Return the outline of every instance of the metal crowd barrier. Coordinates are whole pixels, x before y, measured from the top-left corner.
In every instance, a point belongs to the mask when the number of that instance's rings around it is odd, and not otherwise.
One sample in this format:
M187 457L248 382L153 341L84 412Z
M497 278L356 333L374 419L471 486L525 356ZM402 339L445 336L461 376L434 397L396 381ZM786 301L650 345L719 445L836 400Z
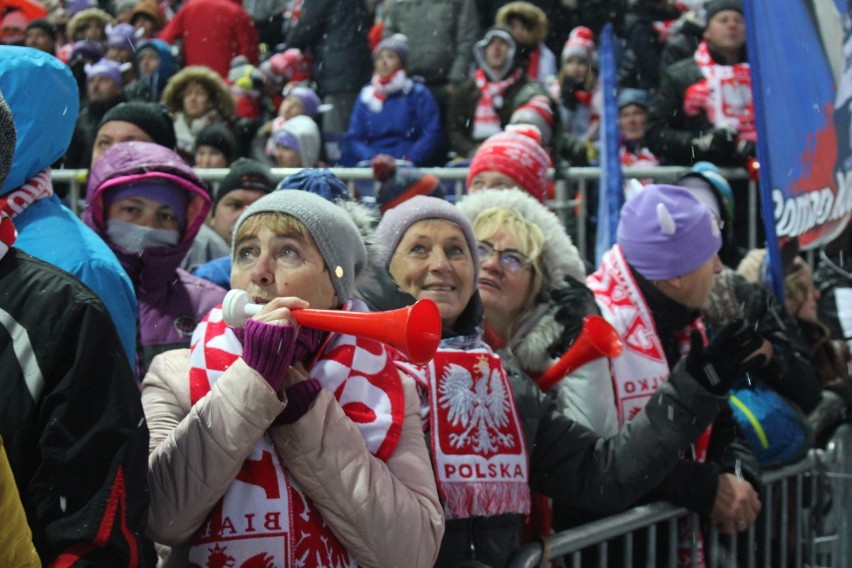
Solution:
M850 555L852 502L852 426L844 424L837 429L824 450L813 450L800 462L764 473L763 508L755 524L734 538L720 535L712 528L704 540L706 562L701 563L695 537L682 564L678 563L678 520L687 516L693 529L698 527L698 517L685 509L661 502L641 506L551 536L542 543L529 543L515 554L507 568L533 568L541 565L543 550L547 550L547 558L561 566L576 568L590 566L588 552L593 552L599 567L644 565L650 568L683 566L784 568L788 567L847 568L852 562ZM660 535L666 535L669 545L662 551L657 550ZM620 562L609 558L610 549L618 549Z
M589 213L586 208L589 202L588 194L600 179L601 168L596 167L577 167L549 173L550 179L554 180L555 199L547 205L560 217L582 254L588 250L587 222ZM68 202L76 214L84 205L85 185L88 170L67 170L59 169L52 172L54 182L69 183ZM688 171L686 167L675 166L649 168L623 168L624 178L652 179L657 182L669 184ZM425 173L429 173L440 179L451 192L451 198L460 199L465 193L465 181L468 172L468 168L420 168ZM748 212L749 218L749 230L748 239L750 249L761 245L757 243L758 203L757 183L749 180ZM332 172L347 183L354 195L356 184L373 181L372 170L368 168L331 168ZM210 182L220 181L228 173L229 169L196 169L196 173L204 180ZM731 181L750 179L744 169L722 169L722 176ZM273 168L272 173L277 181L301 170L300 168ZM369 205L371 196L365 199Z

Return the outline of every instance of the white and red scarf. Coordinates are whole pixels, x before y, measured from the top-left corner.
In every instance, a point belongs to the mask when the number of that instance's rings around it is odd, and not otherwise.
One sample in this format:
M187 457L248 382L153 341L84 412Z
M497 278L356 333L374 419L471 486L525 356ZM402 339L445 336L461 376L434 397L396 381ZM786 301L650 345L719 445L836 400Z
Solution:
M17 234L14 224L13 219L34 202L42 199L51 197L54 193L51 181L50 168L43 170L22 186L0 197L0 259L2 259L16 240Z
M388 77L382 78L378 74L374 74L369 85L362 91L361 98L362 102L371 110L376 113L381 112L384 102L388 97L400 92L407 93L411 92L413 85L413 80L408 77L405 69L399 69Z
M263 566L286 566L317 565L333 567L355 566L354 560L332 533L319 512L300 488L278 456L268 433L258 441L236 477L195 536L190 551L190 561L196 565ZM402 381L391 350L378 342L334 333L326 341L309 367L309 375L334 394L344 412L356 425L371 453L382 460L387 460L395 449L401 435L405 403ZM242 353L242 344L232 329L225 324L220 306L213 309L196 328L191 341L189 382L192 405L199 401ZM353 300L343 308L348 311L364 311L366 306Z
M622 167L637 167L650 168L659 166L659 160L645 145L631 150L623 142L619 149L619 156Z
M505 103L504 96L507 89L521 78L523 74L522 69L517 69L501 81L490 81L483 69L476 69L474 76L475 82L480 92L480 96L475 111L472 136L474 140L483 140L494 134L499 133L503 128L497 110L501 109Z
M620 428L642 410L661 384L669 378L670 371L651 312L631 272L620 246L616 245L604 254L599 270L587 277L586 284L593 293L605 319L613 325L624 344L621 355L610 360L619 424ZM693 538L697 541L699 562L697 566L703 567L703 540L700 530L694 537L688 526L688 522L682 522L680 528L679 567L690 558L690 546ZM698 329L707 343L706 331L702 320L698 319L678 334L678 345L682 356L688 351L691 329ZM706 457L712 427L708 427L693 444L694 460L703 462Z
M466 346L449 347L444 342L433 359L426 366L406 366L427 399L424 410L425 427L429 427L436 481L447 520L480 516L485 517L509 513L528 514L530 509L529 469L524 434L514 400L513 391L500 358L479 339L471 349Z
M695 52L694 59L704 78L703 82L690 87L684 97L684 110L689 115L694 115L701 111L705 112L709 121L716 127L731 127L739 134L738 140L756 141L756 132L749 63L745 62L732 65L720 65L713 60L706 42L702 41Z

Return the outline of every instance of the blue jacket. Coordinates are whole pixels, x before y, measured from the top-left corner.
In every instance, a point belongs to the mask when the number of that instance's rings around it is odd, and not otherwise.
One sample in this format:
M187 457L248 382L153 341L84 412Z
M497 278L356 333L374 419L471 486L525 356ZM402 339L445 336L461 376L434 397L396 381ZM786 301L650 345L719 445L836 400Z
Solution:
M430 165L441 139L441 119L437 104L429 89L420 82L412 81L411 91L397 93L385 99L380 112L372 111L364 101L371 91L370 84L362 90L353 109L348 130L344 139L344 165L353 166L378 154L388 154L398 159L407 159L417 166Z
M54 56L32 48L13 46L0 46L0 88L13 113L17 134L15 153L11 169L0 193L4 195L20 187L64 155L71 139L79 109L77 85L69 68ZM28 254L59 267L82 281L103 301L112 318L131 366L135 366L137 304L132 283L113 253L102 240L55 197L36 201L13 219L19 235L15 245ZM38 97L32 95L36 85Z
M230 255L214 259L198 267L192 272L193 276L204 279L226 289L230 289L230 275L232 264Z

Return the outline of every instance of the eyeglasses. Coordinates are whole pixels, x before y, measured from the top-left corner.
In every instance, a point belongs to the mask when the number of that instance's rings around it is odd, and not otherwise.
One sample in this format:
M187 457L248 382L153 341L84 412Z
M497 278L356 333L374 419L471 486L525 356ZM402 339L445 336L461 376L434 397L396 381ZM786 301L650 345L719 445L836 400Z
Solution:
M485 263L494 253L498 254L498 259L500 264L506 271L514 273L519 271L531 263L529 257L517 251L509 250L501 250L494 248L491 244L486 241L479 241L477 246L478 250L480 264Z

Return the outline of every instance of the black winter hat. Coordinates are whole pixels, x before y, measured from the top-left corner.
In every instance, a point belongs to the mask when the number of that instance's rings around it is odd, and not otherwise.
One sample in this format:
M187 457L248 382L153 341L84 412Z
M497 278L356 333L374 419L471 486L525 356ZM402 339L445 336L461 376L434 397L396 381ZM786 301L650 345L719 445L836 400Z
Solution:
M718 13L725 10L733 10L743 14L743 7L742 0L711 0L705 3L705 22L708 22Z
M247 158L240 158L232 164L229 172L222 180L214 192L213 201L213 212L221 198L231 191L238 189L258 190L268 194L274 191L276 186L269 168L259 161Z
M109 110L104 116L98 125L98 129L106 123L112 121L123 121L131 123L137 126L150 136L154 143L172 150L176 148L176 138L173 121L166 107L158 103L133 101L121 103Z
M27 25L26 30L28 30L36 28L44 31L56 42L58 31L56 26L45 19L37 19L32 21Z
M204 145L210 146L220 151L226 158L229 164L233 161L236 153L236 148L237 144L233 133L228 126L220 122L215 122L203 128L196 138L195 145L195 150Z

